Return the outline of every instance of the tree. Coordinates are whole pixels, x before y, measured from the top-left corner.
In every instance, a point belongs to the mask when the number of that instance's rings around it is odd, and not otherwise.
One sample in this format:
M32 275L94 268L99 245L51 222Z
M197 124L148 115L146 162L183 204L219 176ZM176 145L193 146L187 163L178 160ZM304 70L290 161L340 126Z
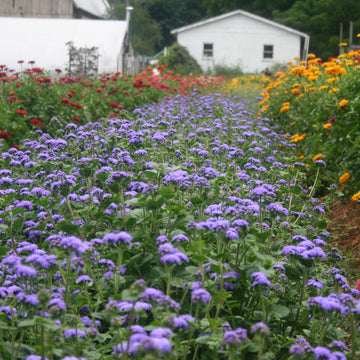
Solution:
M135 53L138 54L151 56L157 51L162 41L162 30L160 24L152 18L149 12L149 6L158 0L133 0L129 1L121 0L108 0L111 7L109 17L113 19L126 19L126 6L131 5L134 9L131 18L131 31L132 45Z

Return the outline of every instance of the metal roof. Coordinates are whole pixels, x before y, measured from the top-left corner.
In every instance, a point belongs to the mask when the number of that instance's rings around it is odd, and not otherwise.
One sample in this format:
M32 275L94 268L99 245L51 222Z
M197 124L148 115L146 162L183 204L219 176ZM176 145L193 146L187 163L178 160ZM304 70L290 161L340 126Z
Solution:
M108 0L73 0L75 7L76 7L93 15L100 18L105 18L107 14L110 7L107 1Z
M181 32L187 31L192 29L198 27L208 24L237 15L242 15L253 19L272 26L291 33L307 38L308 36L307 34L286 26L256 15L250 13L242 10L236 10L231 12L230 12L217 16L208 19L175 29L171 31L171 34L177 34Z
M68 65L68 51L67 42L73 41L75 47L98 47L100 56L99 61L99 72L107 72L120 71L117 67L117 63L126 34L127 30L127 21L76 19L59 19L15 18L0 17L0 33L4 34L11 33L11 36L4 36L0 37L0 47L2 50L0 54L0 63L5 65L12 69L19 70L18 60L23 60L26 67L28 61L32 60L36 61L34 66L50 70L57 68L64 70Z

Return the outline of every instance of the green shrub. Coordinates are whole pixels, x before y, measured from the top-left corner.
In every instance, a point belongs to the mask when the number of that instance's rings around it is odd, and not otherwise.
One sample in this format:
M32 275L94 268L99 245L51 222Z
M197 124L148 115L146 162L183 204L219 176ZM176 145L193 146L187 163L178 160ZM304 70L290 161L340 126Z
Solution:
M173 71L182 75L191 74L201 73L202 72L201 68L197 62L189 53L186 48L182 46L177 43L175 43L169 47L166 55L162 55L159 59L159 64L167 64L167 68Z

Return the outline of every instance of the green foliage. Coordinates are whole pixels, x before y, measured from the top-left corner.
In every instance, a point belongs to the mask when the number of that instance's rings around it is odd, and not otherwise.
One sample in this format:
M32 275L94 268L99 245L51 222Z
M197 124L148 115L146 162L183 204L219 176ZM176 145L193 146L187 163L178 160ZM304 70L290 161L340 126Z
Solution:
M213 75L220 75L234 78L235 77L242 76L243 74L243 72L239 66L233 66L219 65L220 64L216 65L215 66L212 72Z
M301 66L289 68L288 73L265 88L263 93L264 99L260 105L265 105L263 109L268 116L273 117L284 132L292 135L291 141L297 144L297 149L310 165L313 161L313 156L322 153L326 166L317 195L321 196L331 193L331 185L334 184L348 197L359 191L360 170L357 164L360 146L360 123L358 119L360 108L360 74L358 66L358 52L352 52L339 57L337 62L324 63L324 66L318 64L316 59L309 62L308 68ZM345 173L350 173L350 179L345 183L341 183L339 179ZM310 170L309 175L310 182L314 174Z
M186 48L178 44L179 43L175 43L168 48L166 56L162 55L159 59L159 63L167 66L171 70L175 72L183 75L188 74L197 74L202 72L201 68L197 62L189 53Z

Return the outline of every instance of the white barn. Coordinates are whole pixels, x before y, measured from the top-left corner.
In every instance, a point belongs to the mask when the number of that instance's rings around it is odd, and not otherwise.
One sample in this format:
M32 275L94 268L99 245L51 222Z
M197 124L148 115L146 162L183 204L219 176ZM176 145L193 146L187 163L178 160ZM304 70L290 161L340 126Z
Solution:
M69 65L69 48L67 43L72 42L75 48L97 48L99 54L97 67L98 73L110 73L114 72L133 73L134 62L129 35L130 14L133 8L127 7L126 21L104 20L108 7L106 0L74 0L70 3L71 7L54 9L60 14L55 17L46 17L46 14L37 15L37 8L29 8L34 14L19 16L0 16L0 33L4 35L0 37L0 64L16 71L27 66L29 61L35 61L34 66L39 67L47 71L52 71L56 69L60 69L65 72ZM76 12L77 19L72 17L72 11ZM24 61L23 65L19 65L19 61ZM59 5L66 4L59 1Z
M204 71L210 71L217 65L232 67L239 67L243 71L247 73L261 72L275 64L283 64L298 56L306 57L309 45L309 35L242 10L237 10L183 27L172 30L171 34L176 35L178 43L186 48L195 59Z

